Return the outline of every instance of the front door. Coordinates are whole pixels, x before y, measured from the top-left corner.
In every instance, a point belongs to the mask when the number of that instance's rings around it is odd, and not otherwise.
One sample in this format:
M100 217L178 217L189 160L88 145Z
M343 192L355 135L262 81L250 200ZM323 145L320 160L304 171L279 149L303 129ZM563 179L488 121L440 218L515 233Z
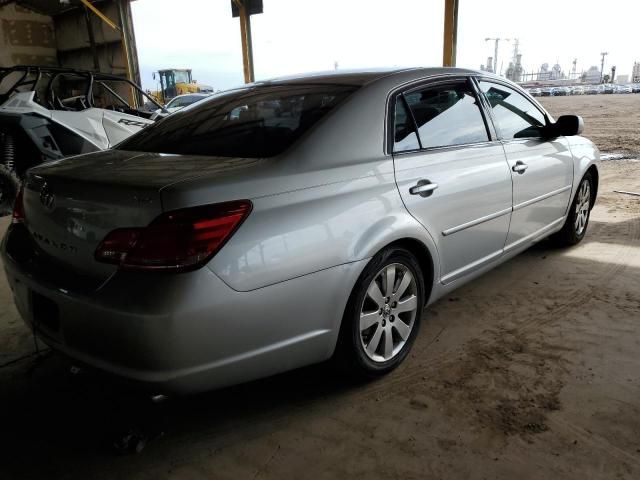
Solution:
M525 244L547 231L562 223L570 199L573 177L573 158L566 139L562 137L551 139L541 137L541 129L548 121L543 112L521 93L499 82L480 80L480 87L492 108L492 113L499 135L503 142L513 181L513 212L505 249L510 250Z
M429 231L437 246L440 259L440 282L450 283L499 257L502 253L508 231L512 201L511 177L502 145L496 141L492 141L475 92L467 78L417 88L398 95L393 103L395 108L394 137L394 161L397 184L402 198L409 212Z

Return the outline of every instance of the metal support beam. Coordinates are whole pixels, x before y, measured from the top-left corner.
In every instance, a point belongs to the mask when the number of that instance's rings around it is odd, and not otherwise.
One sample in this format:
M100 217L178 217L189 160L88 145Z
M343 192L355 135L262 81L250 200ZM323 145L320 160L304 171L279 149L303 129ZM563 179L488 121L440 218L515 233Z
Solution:
M443 66L447 66L456 67L457 36L458 24L458 8L459 0L445 0L444 25L443 60Z
M120 28L110 19L105 15L98 9L88 0L80 0L86 8L88 8L106 23L114 30L120 30Z
M132 63L131 54L128 36L128 32L125 26L125 5L125 0L119 0L117 6L120 19L120 25L119 29L121 33L121 42L124 60L125 61L126 73L127 79L133 82L135 81L132 72ZM135 90L131 87L129 92L131 101L131 104L137 107L141 98L136 94Z
M80 0L86 8L94 13L111 28L119 32L121 36L121 43L123 58L125 64L126 78L130 81L134 81L132 73L132 62L130 52L130 45L128 44L127 31L125 25L124 0L118 0L117 4L120 26L118 25L98 9L88 0ZM130 86L129 91L130 103L135 106L138 106L139 99L134 89ZM90 20L87 14L86 18L90 36L92 35ZM94 51L94 62L96 62L96 54Z
M254 71L252 45L251 25L250 16L247 11L245 4L243 0L234 0L234 1L238 7L241 32L244 77L245 83L250 83L255 80Z
M84 8L85 18L90 44L91 49L93 58L94 70L98 72L100 71L99 57L98 53L91 21L90 13L89 9L85 6Z

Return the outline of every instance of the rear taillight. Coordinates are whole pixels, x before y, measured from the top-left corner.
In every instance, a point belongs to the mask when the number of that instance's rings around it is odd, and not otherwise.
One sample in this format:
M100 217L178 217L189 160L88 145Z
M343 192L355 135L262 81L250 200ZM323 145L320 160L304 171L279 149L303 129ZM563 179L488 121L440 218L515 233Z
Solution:
M201 267L217 253L251 212L252 204L247 200L236 201L171 211L161 215L144 228L124 228L114 230L107 235L99 245L95 253L95 257L97 261L119 265L122 269L139 270L182 271L192 270Z
M14 204L12 216L12 223L16 224L17 223L23 223L25 219L24 201L23 198L24 187L22 185L16 197Z

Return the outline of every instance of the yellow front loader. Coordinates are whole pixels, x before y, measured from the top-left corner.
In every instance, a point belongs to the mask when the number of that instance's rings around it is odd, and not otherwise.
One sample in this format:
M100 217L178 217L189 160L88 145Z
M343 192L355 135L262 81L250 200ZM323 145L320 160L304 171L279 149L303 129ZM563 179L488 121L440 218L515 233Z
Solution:
M159 82L159 90L150 93L161 103L165 104L170 100L176 96L191 93L213 93L213 87L198 83L192 79L192 69L164 69L154 73L153 78Z

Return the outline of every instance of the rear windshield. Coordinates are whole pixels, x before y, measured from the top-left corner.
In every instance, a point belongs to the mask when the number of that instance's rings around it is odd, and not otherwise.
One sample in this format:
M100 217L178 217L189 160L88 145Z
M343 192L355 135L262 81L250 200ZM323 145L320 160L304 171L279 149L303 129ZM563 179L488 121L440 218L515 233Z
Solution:
M314 124L354 91L355 87L335 85L309 85L289 86L265 86L239 90L218 95L198 103L185 110L173 114L119 144L116 148L123 150L178 154L203 155L230 157L258 158L271 157L283 152Z

